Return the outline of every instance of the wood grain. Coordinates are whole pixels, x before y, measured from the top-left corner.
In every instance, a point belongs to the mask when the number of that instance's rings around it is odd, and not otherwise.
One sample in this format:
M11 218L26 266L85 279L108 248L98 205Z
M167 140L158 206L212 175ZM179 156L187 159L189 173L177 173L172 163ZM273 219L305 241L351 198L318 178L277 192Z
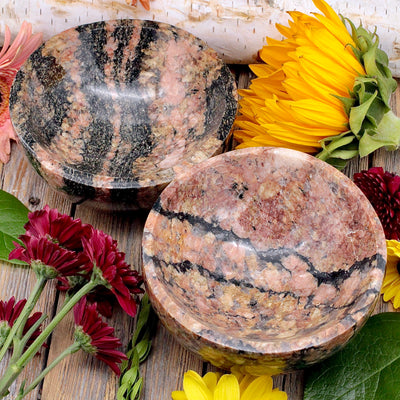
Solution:
M50 189L34 172L18 147L14 146L10 163L0 167L1 188L13 194L32 210L39 209L46 204L58 208L60 212L81 218L83 222L89 223L111 235L118 241L120 249L126 253L127 260L135 269L140 269L141 261L141 236L147 213L143 212L123 214L115 214L73 205L64 197ZM81 353L77 353L55 368L44 381L43 387L26 396L28 400L74 400L78 399L93 400L115 400L118 380L108 367L91 356ZM147 400L168 400L172 390L181 389L184 371L192 369L202 374L208 371L217 369L182 348L163 326L159 325L153 344L153 348L148 360L141 368L145 383L142 399ZM26 297L35 279L30 269L15 267L7 263L0 263L0 288L1 298L5 299L14 294L18 298ZM72 316L70 314L54 332L48 351L42 351L25 371L24 376L29 382L37 371L42 368L72 342L73 326ZM350 178L356 172L374 165L381 166L391 172L400 173L400 152L388 152L380 149L372 157L353 160L344 171ZM288 393L289 400L303 400L303 371L274 377L275 385ZM116 308L113 318L108 321L116 330L116 335L120 337L125 347L133 332L135 321ZM61 306L64 296L58 296L52 284L49 284L36 309L44 310L50 316ZM240 87L247 87L249 83L249 74L247 68L231 66ZM392 104L396 113L400 116L400 89L393 96ZM394 309L380 300L375 312L380 312ZM17 388L15 385L6 400L14 399ZM4 361L0 366L4 368Z

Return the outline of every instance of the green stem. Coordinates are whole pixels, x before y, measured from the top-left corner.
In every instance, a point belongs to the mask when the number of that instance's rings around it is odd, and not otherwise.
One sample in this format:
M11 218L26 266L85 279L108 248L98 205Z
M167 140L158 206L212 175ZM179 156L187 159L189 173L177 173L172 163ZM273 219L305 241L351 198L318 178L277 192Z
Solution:
M15 400L21 400L37 386L44 378L47 374L49 372L57 365L66 357L76 352L80 349L80 343L74 342L71 346L66 349L46 367L35 379L28 387L28 388L23 390L22 393L19 393Z
M24 348L31 337L40 326L42 323L47 317L47 316L48 315L44 314L35 322L37 323L33 324L26 334L21 338L20 342L20 346L23 348ZM15 360L14 353L12 359L13 360Z
M20 338L22 335L23 329L28 318L29 318L30 314L37 302L45 286L47 279L42 277L39 277L20 315L14 323L0 351L0 361L3 359L8 349L13 341L14 337ZM14 349L14 353L20 353L21 355L23 349L17 348L19 349Z
M94 289L98 285L98 281L92 279L69 299L63 305L59 312L25 352L22 355L16 362L9 365L0 381L0 396L4 396L10 386L17 378L24 368L39 350L40 348L50 335L55 328L80 299Z

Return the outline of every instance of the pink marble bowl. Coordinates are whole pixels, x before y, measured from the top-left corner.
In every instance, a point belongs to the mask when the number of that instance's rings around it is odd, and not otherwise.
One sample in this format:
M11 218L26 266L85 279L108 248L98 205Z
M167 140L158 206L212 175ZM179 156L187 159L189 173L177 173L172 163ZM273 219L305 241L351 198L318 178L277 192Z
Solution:
M51 38L30 57L18 73L11 92L10 109L13 124L28 157L39 174L54 188L70 195L74 202L84 202L104 208L150 209L162 190L175 176L175 169L198 163L220 152L229 133L236 113L237 103L236 87L233 76L214 50L204 42L185 31L163 23L127 19L97 22L72 28Z
M370 315L379 296L386 262L386 243L381 225L371 205L352 181L331 166L311 156L291 150L275 148L253 148L229 152L212 158L181 174L164 190L148 216L143 236L143 272L151 302L165 325L185 346L216 366L227 369L235 365L250 373L277 373L301 368L324 359L343 346L359 329Z

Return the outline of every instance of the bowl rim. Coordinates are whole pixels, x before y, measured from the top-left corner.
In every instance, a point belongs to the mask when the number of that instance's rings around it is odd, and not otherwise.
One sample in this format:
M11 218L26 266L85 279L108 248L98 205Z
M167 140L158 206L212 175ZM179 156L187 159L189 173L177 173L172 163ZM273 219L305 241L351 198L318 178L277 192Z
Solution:
M328 164L307 154L288 149L267 147L257 147L239 149L208 159L190 170L179 176L167 186L150 212L146 221L142 242L142 268L146 289L154 307L169 330L174 333L174 328L170 322L166 322L166 317L185 332L186 336L194 338L193 342L197 347L206 345L217 349L237 352L243 355L260 355L276 357L289 357L295 352L300 352L312 349L333 348L338 338L344 338L346 343L363 325L372 312L379 297L381 287L383 280L386 261L386 244L382 226L372 206L360 189L346 176ZM363 304L363 308L349 319L343 318L339 320L328 321L315 331L319 333L317 341L314 332L286 338L262 339L250 339L243 336L230 336L226 331L220 332L218 327L213 330L205 322L182 310L176 300L158 279L155 265L147 254L147 248L152 255L151 246L155 239L151 237L151 229L147 226L156 224L159 217L157 210L160 206L160 201L189 180L192 175L199 175L203 171L216 165L221 157L244 157L251 152L257 152L260 156L271 152L282 155L289 155L301 160L312 160L351 185L354 189L360 193L361 205L371 215L370 224L376 226L377 232L376 248L377 262L368 273L370 278L365 291L374 291L374 296L368 296L369 302ZM174 306L166 310L160 300L162 298L168 298ZM338 321L345 321L345 324L337 324ZM196 325L196 331L189 328Z

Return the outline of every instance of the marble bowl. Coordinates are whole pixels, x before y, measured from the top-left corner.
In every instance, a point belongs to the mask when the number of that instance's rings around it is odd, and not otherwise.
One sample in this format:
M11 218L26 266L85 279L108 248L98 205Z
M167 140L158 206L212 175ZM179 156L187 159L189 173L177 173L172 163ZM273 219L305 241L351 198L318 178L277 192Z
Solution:
M254 374L287 372L321 361L346 344L368 318L379 296L386 262L386 243L381 224L369 202L352 181L331 166L311 156L291 150L275 148L253 148L234 151L214 157L179 175L163 192L152 209L145 224L143 240L143 270L147 291L154 307L164 324L185 346L216 366L226 369L236 366L245 372Z
M206 43L185 31L167 24L136 20L115 20L88 24L67 30L51 38L30 57L18 73L11 92L10 109L13 124L24 149L35 169L52 187L70 195L74 202L85 202L103 208L150 209L160 192L175 177L175 171L200 162L220 152L229 133L236 113L237 103L236 85L229 69Z

